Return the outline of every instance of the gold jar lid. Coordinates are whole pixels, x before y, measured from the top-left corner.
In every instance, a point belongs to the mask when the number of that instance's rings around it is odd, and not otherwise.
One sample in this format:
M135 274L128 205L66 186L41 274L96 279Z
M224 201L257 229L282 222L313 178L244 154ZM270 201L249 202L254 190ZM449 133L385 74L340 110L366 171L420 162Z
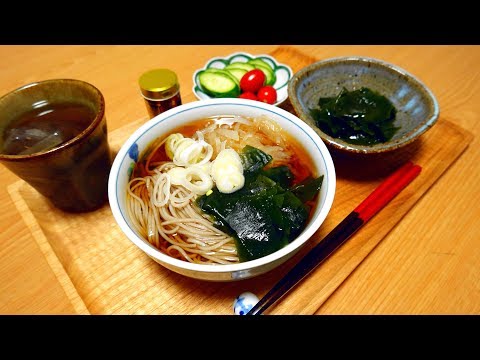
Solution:
M154 69L143 73L139 79L139 83L141 90L142 95L148 99L157 100L162 100L167 99L175 95L179 90L179 85L176 73L168 69Z

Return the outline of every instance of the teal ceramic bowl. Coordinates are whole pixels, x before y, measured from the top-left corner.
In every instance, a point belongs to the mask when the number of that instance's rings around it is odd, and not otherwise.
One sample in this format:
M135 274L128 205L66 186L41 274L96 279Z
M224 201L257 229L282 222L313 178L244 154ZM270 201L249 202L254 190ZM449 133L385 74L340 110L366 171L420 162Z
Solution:
M412 142L429 129L436 123L439 115L439 106L435 97L428 87L412 74L394 65L378 59L354 56L325 59L312 64L294 74L288 85L288 95L291 103L299 118L311 126L327 145L345 152L366 154L387 152L398 149ZM335 97L344 88L350 91L366 87L379 93L389 99L397 111L393 125L400 128L389 141L372 145L357 145L349 143L339 138L335 138L327 134L318 128L309 110L318 106L319 97Z

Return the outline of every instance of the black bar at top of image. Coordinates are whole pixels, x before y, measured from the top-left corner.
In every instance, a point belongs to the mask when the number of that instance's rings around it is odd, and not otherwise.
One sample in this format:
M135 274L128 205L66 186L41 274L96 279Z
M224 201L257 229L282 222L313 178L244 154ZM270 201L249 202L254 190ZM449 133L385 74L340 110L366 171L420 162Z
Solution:
M340 45L439 44L480 44L480 32L477 27L477 12L464 5L447 6L443 9L437 4L433 7L420 8L407 2L385 3L380 9L369 3L358 3L351 5L337 3L318 3L318 8L299 2L291 3L289 7L270 2L266 5L258 4L246 10L233 13L222 7L203 5L196 9L179 3L156 2L111 8L107 5L105 10L83 3L67 9L49 9L45 3L38 4L37 9L19 2L4 12L4 18L11 17L12 21L0 21L0 44L38 44L67 45L71 44L180 45L276 44L321 45L336 44ZM27 8L13 9L20 5Z

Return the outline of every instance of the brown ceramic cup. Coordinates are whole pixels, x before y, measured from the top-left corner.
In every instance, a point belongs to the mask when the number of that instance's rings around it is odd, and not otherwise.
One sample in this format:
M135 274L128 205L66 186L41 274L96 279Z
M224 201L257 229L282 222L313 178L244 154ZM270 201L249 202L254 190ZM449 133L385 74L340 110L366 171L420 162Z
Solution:
M50 200L55 207L68 212L87 212L100 208L108 200L107 187L112 158L108 142L104 98L101 92L90 83L73 79L52 79L25 85L7 94L0 98L0 162ZM56 124L50 124L40 130L36 128L37 117L30 117L28 123L18 121L35 110L38 117L45 113L52 112L52 106L59 108L67 106L78 106L88 111L89 116L82 119L82 115L75 114L83 123L82 127L74 133L74 137L62 142L58 140L51 141L45 149L41 147L51 139L55 139L59 133L66 132L75 125L68 114L58 118ZM19 141L31 142L39 134L40 141L30 147L30 151L11 151ZM27 127L32 126L33 130Z

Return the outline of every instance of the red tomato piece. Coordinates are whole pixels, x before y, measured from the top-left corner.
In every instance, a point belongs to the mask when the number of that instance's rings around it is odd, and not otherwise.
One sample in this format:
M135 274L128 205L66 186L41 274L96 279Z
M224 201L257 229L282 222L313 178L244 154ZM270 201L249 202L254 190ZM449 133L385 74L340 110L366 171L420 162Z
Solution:
M257 93L258 100L270 104L274 104L277 100L277 92L275 88L271 86L265 86L261 88L260 88L258 92Z
M258 97L252 92L242 92L238 97L240 98L254 100L258 100Z
M240 87L243 92L249 92L256 93L265 83L266 78L264 72L258 69L253 69L255 70L251 70L244 74L240 80Z

